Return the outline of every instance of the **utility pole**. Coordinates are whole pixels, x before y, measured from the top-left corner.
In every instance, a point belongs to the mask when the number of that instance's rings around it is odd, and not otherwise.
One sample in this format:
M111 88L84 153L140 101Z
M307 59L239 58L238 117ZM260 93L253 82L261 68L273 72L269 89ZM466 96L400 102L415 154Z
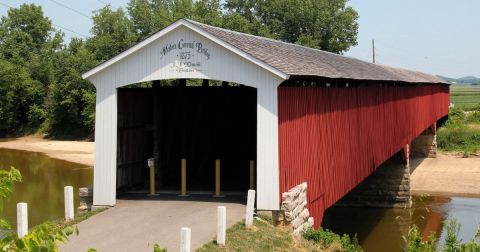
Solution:
M375 44L373 38L372 41L372 48L373 60L373 64L375 64Z

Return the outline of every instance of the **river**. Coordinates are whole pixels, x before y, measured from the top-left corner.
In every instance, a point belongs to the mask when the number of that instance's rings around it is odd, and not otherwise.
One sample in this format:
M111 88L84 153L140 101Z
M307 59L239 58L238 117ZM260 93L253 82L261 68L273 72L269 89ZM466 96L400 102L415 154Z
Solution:
M458 236L464 241L469 241L474 237L480 222L480 198L430 196L428 197L413 197L413 205L412 209L388 208L332 207L326 211L323 226L328 229L341 234L358 235L359 243L367 252L386 251L401 251L405 244L403 236L407 236L410 225L414 224L418 226L424 238L427 238L430 233L434 232L440 241L444 241L446 233L444 223L448 219L455 219L462 225Z
M69 185L74 187L74 200L75 208L79 206L78 188L83 187L91 186L93 182L93 169L84 165L73 163L51 158L41 153L30 152L0 148L0 169L8 169L12 166L19 170L22 175L23 181L15 185L14 192L5 203L3 211L0 213L0 217L8 220L12 226L16 226L16 203L25 201L28 205L28 210L29 228L48 220L56 220L64 217L64 196L63 187Z

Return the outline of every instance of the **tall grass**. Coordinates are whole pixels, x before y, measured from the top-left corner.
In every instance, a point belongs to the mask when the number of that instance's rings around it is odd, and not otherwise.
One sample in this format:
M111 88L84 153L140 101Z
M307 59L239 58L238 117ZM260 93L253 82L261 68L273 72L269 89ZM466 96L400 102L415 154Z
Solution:
M452 108L449 113L449 118L443 127L439 129L437 136L437 144L440 149L446 151L459 151L467 154L472 153L480 153L480 104L461 108Z

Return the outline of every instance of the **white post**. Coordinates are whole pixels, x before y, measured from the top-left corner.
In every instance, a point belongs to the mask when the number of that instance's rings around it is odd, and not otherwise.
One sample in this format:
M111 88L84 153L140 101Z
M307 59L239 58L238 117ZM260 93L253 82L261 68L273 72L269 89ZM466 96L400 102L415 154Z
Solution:
M19 238L23 238L24 236L28 234L28 216L27 203L23 203L23 202L17 204L17 234Z
M191 250L191 229L187 227L183 227L181 228L180 237L180 252L190 252Z
M226 235L226 207L224 206L219 206L217 209L217 244L220 245L225 245Z
M248 190L248 194L246 211L245 224L246 227L250 227L253 223L254 206L255 200L255 190Z
M64 189L64 194L65 212L65 218L67 221L75 219L74 218L74 208L73 191L73 187L71 186L65 186Z

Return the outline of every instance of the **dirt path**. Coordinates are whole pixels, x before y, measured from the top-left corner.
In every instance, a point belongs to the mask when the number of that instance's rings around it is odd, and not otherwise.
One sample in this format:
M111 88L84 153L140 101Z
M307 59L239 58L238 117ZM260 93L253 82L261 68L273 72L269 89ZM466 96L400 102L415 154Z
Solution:
M434 195L478 196L480 196L480 157L476 157L462 158L462 157L449 154L438 154L437 158L417 159L411 160L411 166L413 170L411 177L411 189L414 194L426 193Z
M94 142L72 141L62 141L50 140L35 136L27 136L25 137L10 139L0 139L0 148L15 149L43 153L53 158L59 159L91 166L93 166L94 160Z

